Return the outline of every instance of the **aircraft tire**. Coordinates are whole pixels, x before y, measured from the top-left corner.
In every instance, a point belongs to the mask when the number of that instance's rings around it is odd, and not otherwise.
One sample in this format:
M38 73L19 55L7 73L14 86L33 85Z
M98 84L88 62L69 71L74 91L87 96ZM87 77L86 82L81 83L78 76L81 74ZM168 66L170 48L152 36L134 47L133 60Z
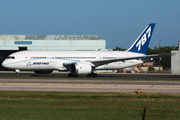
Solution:
M87 77L92 77L92 74L88 74Z
M69 73L68 76L71 77L78 77L80 75L74 75L71 73Z
M17 72L16 77L20 77L20 73L19 75Z
M97 74L95 73L93 74L88 74L87 77L97 77Z
M93 77L97 77L98 76L95 72L93 75Z

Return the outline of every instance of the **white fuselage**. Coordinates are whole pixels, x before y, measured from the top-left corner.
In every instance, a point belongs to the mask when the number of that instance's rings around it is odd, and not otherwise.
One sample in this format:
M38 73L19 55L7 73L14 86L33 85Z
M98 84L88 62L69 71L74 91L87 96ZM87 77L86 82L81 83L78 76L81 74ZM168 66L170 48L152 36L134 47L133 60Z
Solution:
M132 52L120 51L21 51L19 52L18 52L11 54L9 59L8 57L2 64L4 67L12 69L27 70L69 70L69 69L65 64L76 62L82 62L91 64L92 61L103 60L116 59L121 58L134 57L143 55L145 54L136 53ZM113 62L105 64L100 65L95 67L96 70L111 70L124 68L129 67L140 64L144 63L143 62L142 60L132 59L134 60L129 60ZM13 58L11 58L11 57L15 57Z

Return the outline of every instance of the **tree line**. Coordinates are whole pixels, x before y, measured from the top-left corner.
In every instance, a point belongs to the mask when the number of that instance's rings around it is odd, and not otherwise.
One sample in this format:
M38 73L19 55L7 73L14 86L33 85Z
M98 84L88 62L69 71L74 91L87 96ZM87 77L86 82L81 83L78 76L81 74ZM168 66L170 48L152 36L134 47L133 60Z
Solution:
M171 53L172 50L178 50L178 47L173 45L171 46L166 46L160 47L160 48L155 46L153 49L148 47L146 55L147 54L148 55L155 54L159 54L159 50L160 52L160 54ZM162 60L160 57L160 65L163 66L164 71L166 69L170 69L171 67L171 56L165 56L167 57L162 57ZM124 49L120 47L115 46L117 47L116 48L112 50L115 51L124 51L128 49ZM155 65L159 65L159 58L158 58L154 60L155 64Z

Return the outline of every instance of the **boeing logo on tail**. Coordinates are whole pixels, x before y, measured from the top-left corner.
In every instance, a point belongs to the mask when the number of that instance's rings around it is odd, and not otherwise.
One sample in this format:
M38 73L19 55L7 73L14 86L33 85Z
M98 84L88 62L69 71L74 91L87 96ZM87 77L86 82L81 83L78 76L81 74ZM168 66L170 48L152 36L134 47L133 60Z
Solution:
M146 54L150 40L155 26L155 23L151 23L153 24L149 24L140 35L133 44L127 51L139 53Z

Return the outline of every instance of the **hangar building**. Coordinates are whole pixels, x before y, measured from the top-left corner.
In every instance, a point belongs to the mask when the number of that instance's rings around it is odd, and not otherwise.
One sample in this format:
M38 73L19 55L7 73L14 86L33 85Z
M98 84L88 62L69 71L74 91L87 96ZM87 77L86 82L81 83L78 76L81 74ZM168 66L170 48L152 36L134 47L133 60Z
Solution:
M79 50L77 51L82 50L89 51L89 50L93 51L102 50L107 50L105 44L106 46L106 42L105 39L104 39L98 35L0 35L0 65L4 59L10 54L17 51L22 50ZM0 70L6 70L1 66L0 66Z

